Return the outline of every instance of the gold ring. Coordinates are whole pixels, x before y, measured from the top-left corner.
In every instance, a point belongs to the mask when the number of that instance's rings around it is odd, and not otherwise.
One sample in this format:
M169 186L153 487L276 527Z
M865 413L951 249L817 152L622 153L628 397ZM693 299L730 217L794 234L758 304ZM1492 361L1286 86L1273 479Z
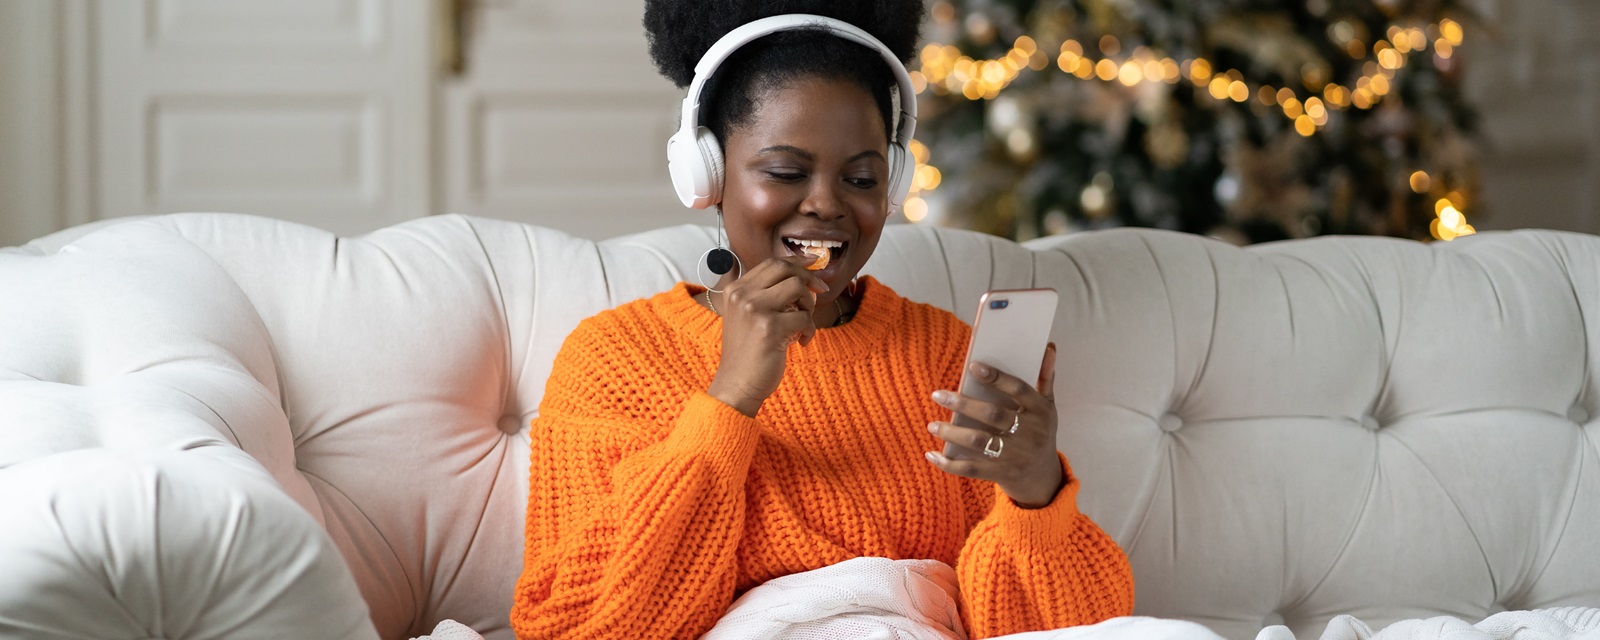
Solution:
M1022 411L1018 410L1015 415L1013 423L1007 434L1015 434L1018 430L1020 426L1020 417Z
M983 454L991 458L998 458L1002 453L1004 444L1004 440L997 436L991 435L983 448Z

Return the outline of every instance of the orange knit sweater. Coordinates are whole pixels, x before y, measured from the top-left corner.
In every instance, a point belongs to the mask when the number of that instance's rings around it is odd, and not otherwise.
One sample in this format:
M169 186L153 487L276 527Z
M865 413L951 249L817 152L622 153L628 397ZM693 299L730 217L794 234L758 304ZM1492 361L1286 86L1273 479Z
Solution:
M947 311L905 300L880 283L862 277L863 299L853 322L821 330L807 347L790 346L783 383L753 420L705 394L719 363L721 319L693 301L698 290L683 284L653 298L629 303L584 321L566 341L555 362L538 418L534 419L524 569L516 588L510 622L519 638L696 638L711 628L739 594L767 580L864 556L937 559L957 568L964 620L974 638L1092 623L1132 612L1132 573L1120 547L1076 508L1077 480L1073 475L1050 506L1035 510L1020 509L992 484L945 475L922 457L942 445L925 427L949 415L929 399L933 389L955 389L970 329Z

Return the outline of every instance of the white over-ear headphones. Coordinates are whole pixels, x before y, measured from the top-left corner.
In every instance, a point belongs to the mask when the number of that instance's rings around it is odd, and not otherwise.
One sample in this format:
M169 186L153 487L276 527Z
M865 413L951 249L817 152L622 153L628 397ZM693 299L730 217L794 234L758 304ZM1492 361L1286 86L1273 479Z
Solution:
M724 161L720 143L708 129L700 124L701 93L705 84L720 64L741 46L763 36L781 31L822 28L836 36L862 44L878 52L896 76L900 111L893 141L888 148L889 179L888 186L889 215L893 215L900 211L908 194L915 163L909 151L916 124L916 96L905 67L886 46L865 31L839 20L810 14L787 14L760 19L738 27L720 39L704 54L695 67L695 76L683 101L680 128L668 141L667 150L670 175L678 197L687 208L702 209L721 203L724 180Z

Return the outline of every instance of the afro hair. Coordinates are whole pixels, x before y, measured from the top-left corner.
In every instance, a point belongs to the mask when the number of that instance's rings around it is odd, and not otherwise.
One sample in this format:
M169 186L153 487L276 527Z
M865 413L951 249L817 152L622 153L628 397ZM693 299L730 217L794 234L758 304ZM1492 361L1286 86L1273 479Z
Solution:
M914 56L924 9L922 0L646 0L643 22L652 58L661 74L683 89L694 79L694 66L719 38L741 25L770 16L797 13L823 15L851 24L879 39L902 63ZM888 132L893 124L891 89L895 84L894 75L877 53L863 46L815 29L779 32L746 44L725 61L703 89L703 123L723 142L728 131L743 126L756 111L756 97L764 91L807 76L852 81L873 94Z

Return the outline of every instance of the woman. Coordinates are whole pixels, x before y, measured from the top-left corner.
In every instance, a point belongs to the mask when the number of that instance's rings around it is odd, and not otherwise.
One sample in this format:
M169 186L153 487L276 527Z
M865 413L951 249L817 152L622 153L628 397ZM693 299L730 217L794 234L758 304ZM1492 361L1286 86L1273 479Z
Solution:
M1053 346L1035 385L978 365L973 372L1014 400L1005 408L955 395L970 329L948 312L900 298L889 287L857 274L871 255L889 214L895 75L878 52L822 29L776 32L741 46L720 65L703 92L701 119L725 157L719 212L736 264L711 289L682 283L665 293L616 308L584 321L563 344L534 424L525 566L515 594L512 624L520 638L695 638L712 628L737 595L771 579L863 557L934 559L957 568L962 618L973 638L1086 624L1132 612L1132 577L1124 555L1112 540L1075 508L1077 484L1054 445ZM711 44L739 25L772 15L804 12L836 18L869 32L903 62L913 54L922 0L757 2L741 7L703 0L651 0L644 15L653 57L665 76L686 87ZM979 419L993 430L964 429L946 422L953 410ZM980 453L997 433L1004 441L998 458Z

